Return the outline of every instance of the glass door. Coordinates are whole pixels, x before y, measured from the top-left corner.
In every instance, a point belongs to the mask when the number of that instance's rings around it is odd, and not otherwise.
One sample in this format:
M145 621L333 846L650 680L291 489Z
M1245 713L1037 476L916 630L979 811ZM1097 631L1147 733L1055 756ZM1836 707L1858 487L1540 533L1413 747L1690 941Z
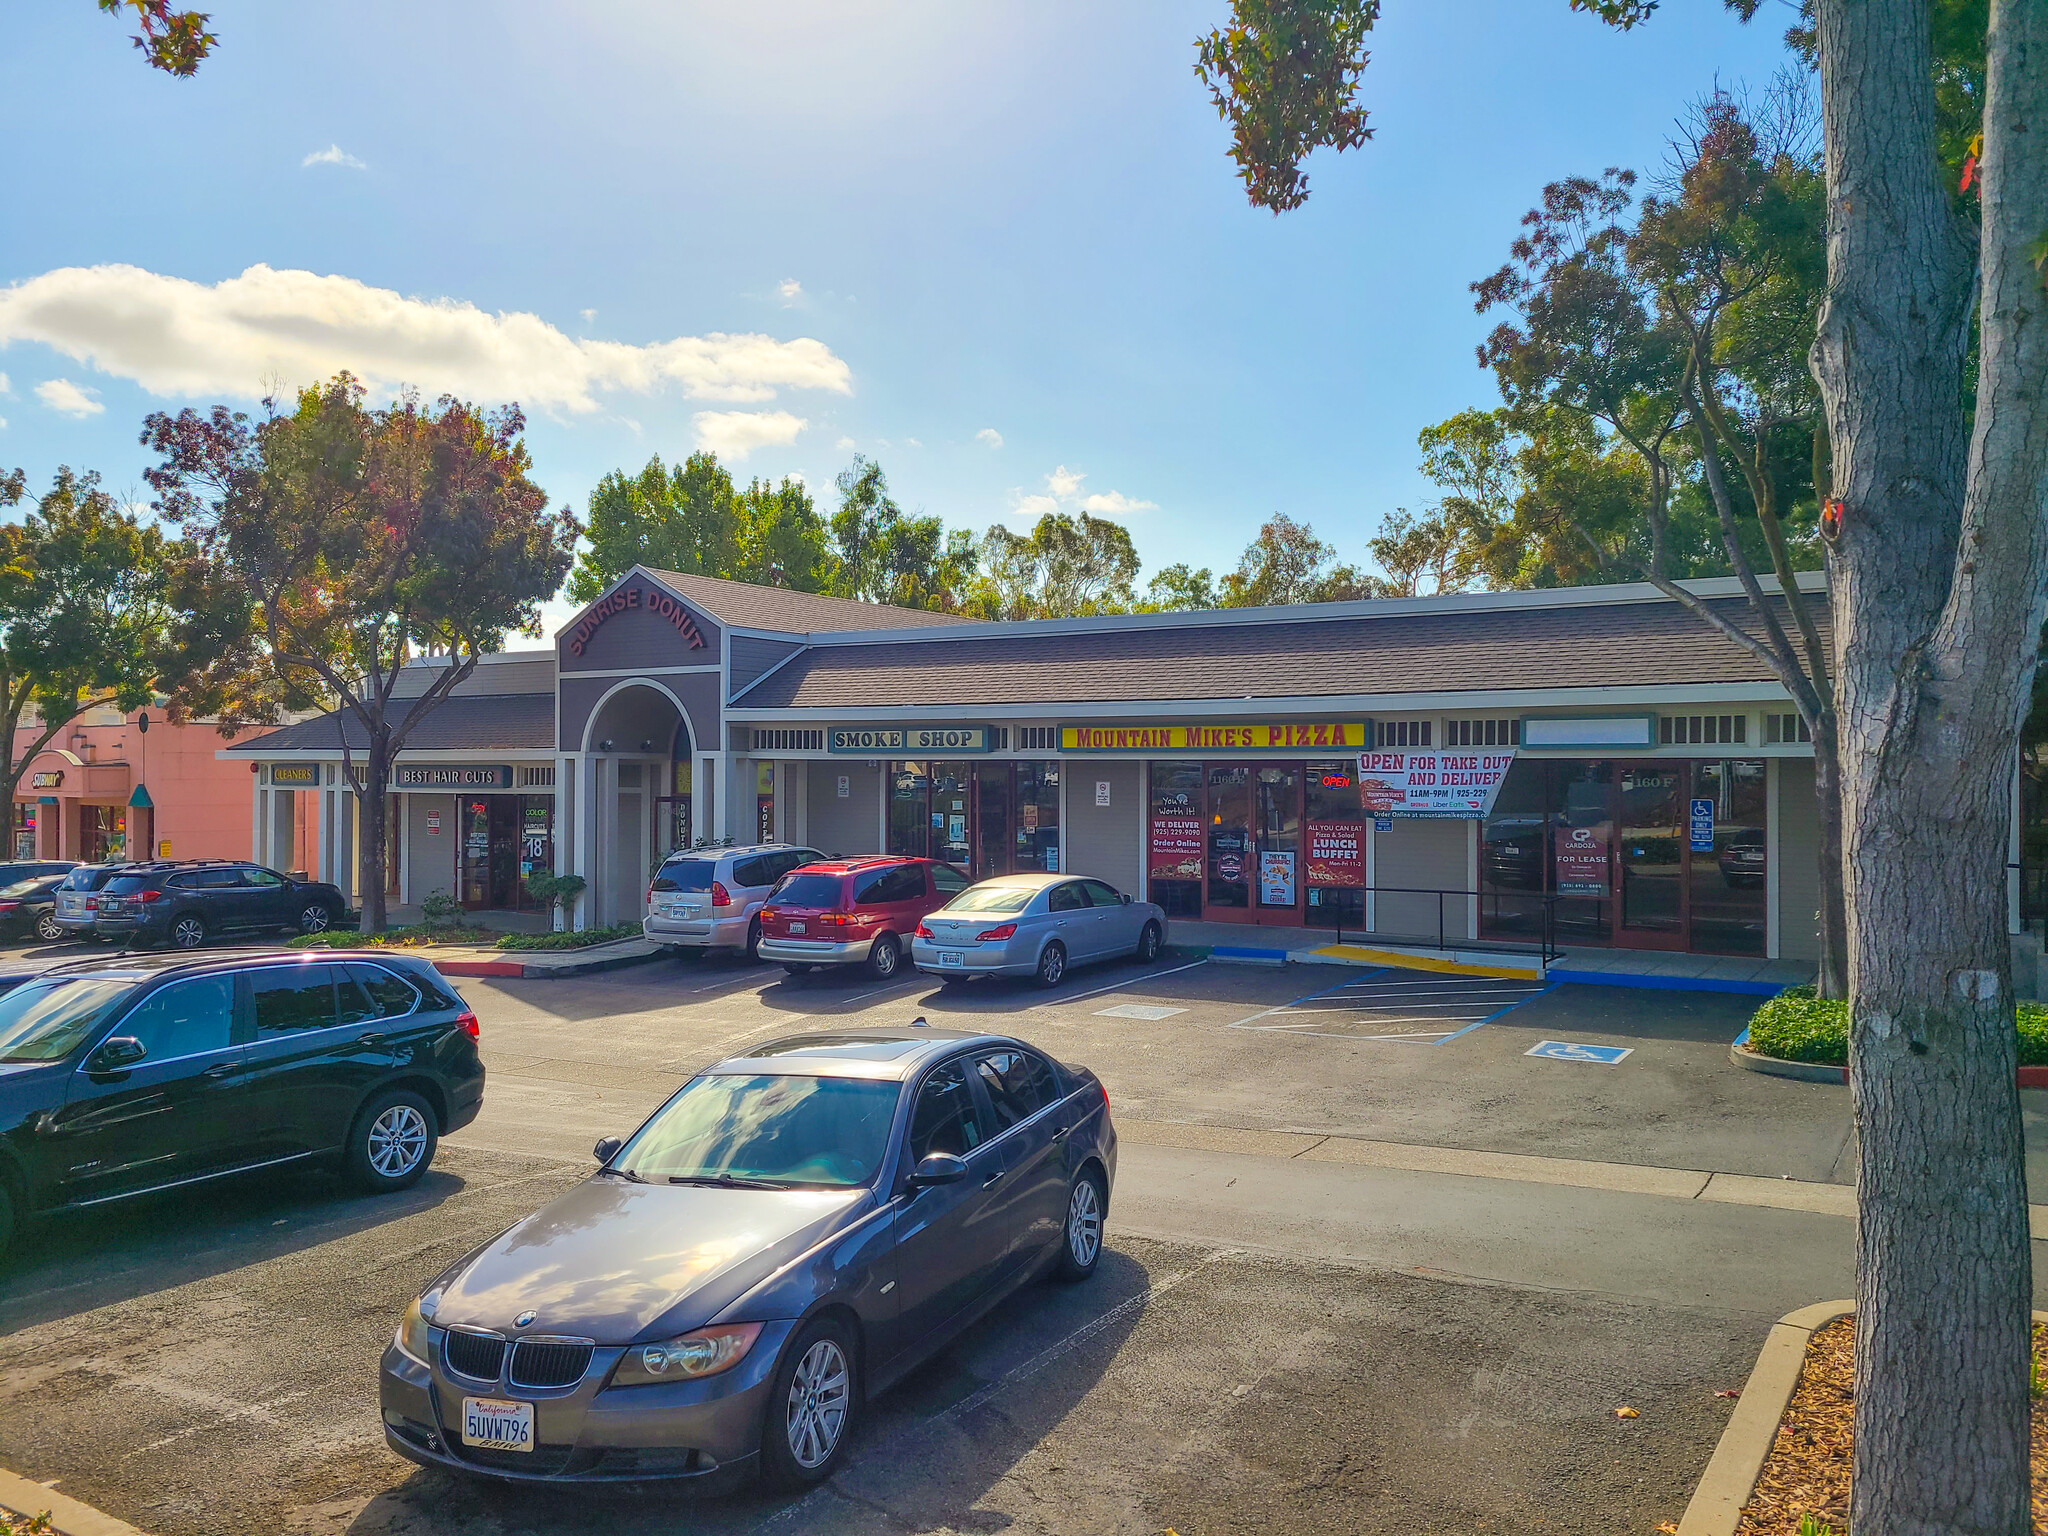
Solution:
M1303 772L1300 764L1263 766L1256 770L1257 809L1255 891L1257 920L1264 923L1299 924L1302 899L1301 857Z
M1253 775L1251 767L1238 765L1209 765L1204 900L1204 917L1214 920L1253 921L1252 895L1253 875L1252 819L1253 811Z
M1013 810L1012 769L1009 763L981 763L976 766L976 835L971 878L980 880L1011 872L1012 839L1011 824Z
M1687 762L1619 764L1616 857L1619 884L1615 942L1624 947L1684 950L1687 946L1687 899L1685 862Z
M939 762L930 766L930 856L952 864L963 871L970 870L972 854L970 837L971 793L971 772L968 764Z

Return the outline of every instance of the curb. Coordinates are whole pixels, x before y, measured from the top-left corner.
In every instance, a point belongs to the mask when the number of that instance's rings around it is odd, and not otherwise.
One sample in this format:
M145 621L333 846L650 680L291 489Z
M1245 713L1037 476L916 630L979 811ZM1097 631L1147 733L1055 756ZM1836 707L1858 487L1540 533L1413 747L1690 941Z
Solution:
M1290 952L1290 957L1301 963L1311 963L1400 968L1428 973L1540 982L1545 979L1541 965L1517 966L1501 961L1484 961L1465 958L1470 952L1449 951L1449 958L1420 955L1408 951L1349 944L1337 944L1311 950Z
M1729 1058L1735 1065L1756 1073L1801 1081L1846 1085L1848 1079L1847 1068L1825 1064L1794 1062L1764 1056L1745 1047L1740 1038L1729 1047ZM2022 1066L2016 1068L2017 1086L2022 1089L2048 1089L2048 1066Z
M442 974L452 976L525 978L530 979L580 975L617 969L650 961L660 956L661 950L656 946L647 951L593 956L587 959L546 962L534 959L460 959L434 960L430 952L427 956ZM629 944L644 942L629 939L619 942ZM592 949L609 949L611 945L599 945Z
M1854 1301L1844 1300L1816 1304L1790 1312L1771 1328L1727 1426L1679 1524L1677 1536L1734 1536L1743 1510L1775 1442L1775 1435L1802 1373L1810 1334L1831 1321L1855 1313ZM2048 1312L2033 1312L2035 1323L2048 1322Z
M137 1528L32 1480L0 1469L0 1509L30 1518L45 1512L50 1514L55 1530L62 1536L144 1536Z
M1765 997L1773 997L1786 989L1787 983L1763 982L1732 979L1575 970L1552 967L1547 974L1552 981L1586 985L1663 990L1701 991Z

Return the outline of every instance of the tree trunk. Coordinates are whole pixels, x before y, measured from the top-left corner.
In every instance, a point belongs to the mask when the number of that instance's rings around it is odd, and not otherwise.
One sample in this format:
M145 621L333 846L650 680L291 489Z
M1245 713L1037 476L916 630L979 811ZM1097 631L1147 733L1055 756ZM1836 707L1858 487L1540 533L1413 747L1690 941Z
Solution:
M386 863L388 787L392 754L387 731L373 733L366 756L361 792L358 797L359 823L359 856L358 877L361 894L360 932L367 935L384 931L387 921L385 878Z
M1966 441L1962 369L1973 299L1971 251L1938 178L1928 0L1819 0L1818 14L1827 179L1829 285L1810 362L1825 402L1842 523L1830 567L1838 659L1837 694L1852 1013L1850 1072L1858 1135L1857 1358L1852 1526L1857 1536L2020 1536L2029 1529L2027 1348L2031 1278L2003 874L2011 757L2034 634L1993 587L2029 589L2039 625L2040 552L2011 538L2041 507L2005 507L2004 547L1983 561L1971 541L1998 521L1988 507L1979 530L1965 534ZM1993 352L1988 308L1979 398L1980 437ZM1997 11L2040 10L2040 0L1999 1Z
M1817 992L1823 998L1840 999L1848 997L1848 934L1840 764L1836 731L1832 720L1824 718L1821 732L1815 732L1813 744L1818 826L1819 958L1817 968Z

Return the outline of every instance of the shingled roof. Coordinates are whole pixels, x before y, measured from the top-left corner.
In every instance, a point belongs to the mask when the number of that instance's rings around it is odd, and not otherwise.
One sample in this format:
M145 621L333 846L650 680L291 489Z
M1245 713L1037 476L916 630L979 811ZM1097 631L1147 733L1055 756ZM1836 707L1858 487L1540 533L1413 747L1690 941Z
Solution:
M456 695L443 700L407 735L402 751L470 751L481 752L554 747L554 695L550 692L501 695ZM292 751L336 751L339 745L337 725L346 730L348 749L359 752L367 748L367 738L354 713L344 710L283 727L259 738L237 744L228 750L263 756ZM403 701L393 701L393 718L403 719Z
M1362 615L1234 624L1219 622L1031 634L1029 625L911 642L848 643L809 647L734 700L738 709L827 708L844 710L947 705L1034 705L1612 687L1624 688L1775 681L1759 660L1668 600L1658 601ZM1713 603L1740 627L1757 634L1762 626L1742 598ZM1810 597L1824 625L1824 602Z
M649 567L647 571L675 592L726 624L787 634L807 634L874 629L915 628L973 624L980 622L964 616L917 610L658 569Z

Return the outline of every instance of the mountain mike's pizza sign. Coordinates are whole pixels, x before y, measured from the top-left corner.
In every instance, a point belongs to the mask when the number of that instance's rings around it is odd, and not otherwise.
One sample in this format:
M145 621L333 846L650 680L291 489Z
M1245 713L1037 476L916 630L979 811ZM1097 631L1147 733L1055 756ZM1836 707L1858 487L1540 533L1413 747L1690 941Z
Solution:
M705 648L707 642L686 607L670 594L635 584L615 590L592 606L570 631L567 642L570 655L580 657L592 636L614 615L635 610L648 611L672 625L693 650Z

